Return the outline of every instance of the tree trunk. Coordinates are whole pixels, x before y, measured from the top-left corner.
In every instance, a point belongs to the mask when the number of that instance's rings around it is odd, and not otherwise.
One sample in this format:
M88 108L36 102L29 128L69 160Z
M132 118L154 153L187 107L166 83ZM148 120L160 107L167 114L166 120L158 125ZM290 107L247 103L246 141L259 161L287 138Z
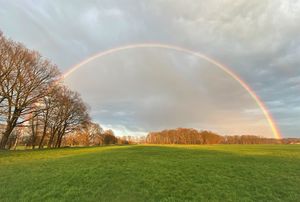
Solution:
M36 148L35 147L35 144L36 130L34 123L34 119L33 117L31 124L32 133L31 140L32 149Z
M43 133L39 144L39 148L40 150L43 146L43 142L46 135L47 130L48 116L48 109L46 115L46 116L44 124Z
M62 139L65 133L65 132L67 125L68 124L64 124L64 125L62 129L58 134L56 146L58 148L62 147L61 146Z
M54 131L53 127L51 127L51 131L50 136L47 147L50 148L52 147L55 134L55 129Z
M60 137L58 147L59 149L61 147L62 139L65 133L64 131L63 131Z
M11 134L14 128L16 127L18 119L20 115L21 111L17 109L16 108L12 116L7 123L5 131L3 134L0 145L0 149L5 149L6 147L6 145L9 139L9 137Z
M6 145L8 141L9 137L12 132L14 127L10 124L8 124L4 133L3 134L0 145L0 149L5 149L6 147Z
M14 144L13 150L17 150L16 149L19 139L19 135L18 133Z

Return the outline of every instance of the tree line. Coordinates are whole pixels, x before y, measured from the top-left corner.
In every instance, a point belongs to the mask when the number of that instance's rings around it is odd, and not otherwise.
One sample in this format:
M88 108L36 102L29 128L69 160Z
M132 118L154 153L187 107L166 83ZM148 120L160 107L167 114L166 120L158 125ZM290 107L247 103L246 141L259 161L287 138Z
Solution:
M103 130L101 126L99 124L93 123L89 123L87 127L84 127L77 131L66 136L63 141L63 145L72 147L73 146L94 146L111 145L116 144L121 145L142 143L144 141L144 137L125 136L117 137L112 130Z
M253 135L231 136L222 136L213 132L209 131L199 131L195 129L187 128L179 128L175 129L164 130L159 132L151 132L147 135L146 139L146 143L151 144L275 144L284 143L283 140L279 140L271 138L262 137Z
M80 128L90 120L86 104L83 101L78 93L69 89L60 82L61 75L56 65L54 65L48 60L42 57L38 52L28 49L23 45L5 37L0 32L0 117L2 134L0 144L0 149L5 149L17 144L19 136L25 131L31 133L27 144L31 144L32 148L55 147L60 147L62 143L63 137L67 134Z

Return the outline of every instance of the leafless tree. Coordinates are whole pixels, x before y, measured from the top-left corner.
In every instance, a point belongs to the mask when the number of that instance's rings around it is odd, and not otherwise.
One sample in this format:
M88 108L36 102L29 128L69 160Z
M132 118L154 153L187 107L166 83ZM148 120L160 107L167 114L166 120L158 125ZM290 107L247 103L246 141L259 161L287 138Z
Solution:
M1 36L0 52L1 76L0 93L1 91L1 120L6 123L6 128L3 133L0 145L0 149L4 149L11 134L15 127L30 120L33 114L37 114L35 104L39 102L39 100L48 95L52 85L55 83L58 78L59 72L56 66L51 64L49 61L41 57L37 52L29 50L22 45L18 43L8 40Z
M79 94L70 90L65 87L62 87L59 94L56 98L56 100L59 104L52 112L49 123L51 128L51 134L48 143L48 147L60 147L61 145L62 139L64 135L73 131L77 130L85 125L90 120L87 108L85 104L80 97Z
M88 135L89 145L90 147L90 145L94 146L98 146L103 144L103 138L102 133L103 135L104 131L99 124L91 122L87 124L87 127L85 127L85 130Z

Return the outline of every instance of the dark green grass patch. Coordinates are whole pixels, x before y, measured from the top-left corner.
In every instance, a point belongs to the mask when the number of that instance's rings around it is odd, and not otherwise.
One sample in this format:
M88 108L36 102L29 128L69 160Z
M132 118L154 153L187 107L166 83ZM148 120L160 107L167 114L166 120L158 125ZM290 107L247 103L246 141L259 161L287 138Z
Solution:
M73 148L52 150L0 152L0 201L300 201L300 146L294 145L225 145L203 146L156 146L146 145L144 146L121 146L82 148Z

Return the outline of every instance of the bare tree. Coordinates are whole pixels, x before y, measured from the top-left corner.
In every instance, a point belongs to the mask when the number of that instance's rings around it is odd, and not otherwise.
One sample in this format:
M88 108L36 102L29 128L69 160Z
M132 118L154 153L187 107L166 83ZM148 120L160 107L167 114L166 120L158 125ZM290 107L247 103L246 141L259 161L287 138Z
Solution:
M79 94L70 90L63 86L61 90L59 96L57 96L56 100L59 104L52 113L53 113L50 121L51 133L50 138L48 143L48 147L60 147L61 145L62 139L64 135L73 131L77 130L82 127L90 120L87 108L85 104L80 97Z
M47 135L51 134L52 136L51 132L55 124L59 126L59 117L61 114L59 110L60 105L61 105L59 97L61 94L62 86L58 85L57 85L52 88L53 89L50 94L42 99L40 105L41 103L42 108L41 113L41 124L42 128L41 137L39 143L39 148L43 148L45 139Z
M57 80L59 72L56 66L51 64L49 61L41 57L37 52L26 49L23 45L7 40L1 35L0 53L1 59L1 82L0 86L1 96L0 100L1 102L1 119L6 123L6 128L3 134L0 144L0 149L4 149L11 134L14 128L19 125L30 120L32 118L31 114L35 114L36 108L35 104L41 99L49 94L51 87Z
M85 130L88 135L88 139L89 145L96 146L102 145L103 143L103 138L102 133L103 135L104 131L99 124L91 122L90 123L89 122L85 128Z

